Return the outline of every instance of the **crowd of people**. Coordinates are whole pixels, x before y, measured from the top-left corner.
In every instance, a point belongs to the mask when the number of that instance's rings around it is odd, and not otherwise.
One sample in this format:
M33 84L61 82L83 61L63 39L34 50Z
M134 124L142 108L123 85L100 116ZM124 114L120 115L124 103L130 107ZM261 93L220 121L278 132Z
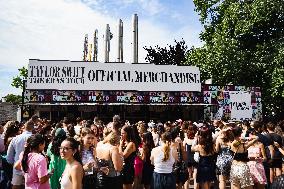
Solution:
M0 151L1 155L0 164L0 189L19 189L23 188L32 189L148 189L188 189L192 184L194 189L227 188L238 189L243 188L250 189L254 188L259 189L284 189L284 176L282 167L284 151L283 142L284 121L276 123L271 122L265 123L258 121L227 122L220 120L195 122L182 120L168 121L164 123L157 121L131 123L126 120L121 120L119 116L115 115L112 121L105 124L97 117L92 120L84 120L80 118L73 120L66 117L59 122L55 123L50 120L40 118L35 115L24 123L10 120L2 123L0 127Z

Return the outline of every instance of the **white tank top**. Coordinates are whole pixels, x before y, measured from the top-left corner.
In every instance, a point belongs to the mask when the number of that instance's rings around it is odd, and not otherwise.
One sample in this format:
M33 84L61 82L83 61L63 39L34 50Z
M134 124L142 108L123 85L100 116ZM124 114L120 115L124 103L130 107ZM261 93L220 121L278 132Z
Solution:
M70 175L69 170L67 170L69 171L65 170L61 178L61 183L60 181L61 187L61 189L72 189L72 183L70 179Z
M175 161L175 160L172 154L172 150L170 146L170 152L169 159L166 161L164 161L162 160L164 156L163 147L161 146L159 146L157 150L158 150L158 152L154 158L154 172L159 173L172 173L173 169L173 165Z

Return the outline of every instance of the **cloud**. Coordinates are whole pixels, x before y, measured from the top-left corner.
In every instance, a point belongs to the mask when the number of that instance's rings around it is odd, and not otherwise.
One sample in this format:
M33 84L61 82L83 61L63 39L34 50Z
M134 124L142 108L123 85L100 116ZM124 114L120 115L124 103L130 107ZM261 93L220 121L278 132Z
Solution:
M99 0L95 1L63 0L51 0L47 1L29 0L24 1L19 0L0 1L0 66L3 68L0 70L1 96L8 93L18 91L10 86L11 77L17 73L17 69L28 64L28 59L47 59L56 60L60 59L75 60L82 60L84 36L87 32L89 35L89 42L92 42L92 36L95 29L99 29L99 61L104 61L104 44L103 37L106 23L110 24L111 30L115 37L111 40L111 48L110 61L116 61L117 27L118 18L114 17L110 14L106 14L107 7L102 7L100 11L91 7L100 5L105 1ZM197 44L196 39L198 36L196 31L192 28L186 27L174 30L167 29L160 24L153 21L145 17L139 17L139 62L145 62L146 52L142 46L153 46L158 45L163 46L167 44L173 43L174 39L180 39L184 37L187 43L192 45ZM123 20L124 24L124 62L131 62L132 58L132 33L131 14ZM163 5L157 0L136 0L142 8L154 14L158 14L163 9ZM125 4L135 3L131 0L123 0ZM9 71L8 75L3 76L3 73Z

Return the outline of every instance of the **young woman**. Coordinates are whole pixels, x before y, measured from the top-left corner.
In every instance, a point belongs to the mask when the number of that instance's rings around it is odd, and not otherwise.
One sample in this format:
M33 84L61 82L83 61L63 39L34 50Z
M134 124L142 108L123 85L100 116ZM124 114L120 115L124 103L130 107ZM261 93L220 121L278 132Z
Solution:
M5 149L7 152L8 147L10 143L14 136L15 137L17 135L20 129L16 124L14 121L9 121L5 124L4 129L4 134L3 132L4 140Z
M248 164L255 186L256 189L264 189L266 184L267 184L267 179L265 173L264 167L262 162L267 160L265 152L264 146L261 142L257 141L251 145L248 149L248 156L249 160L247 164ZM251 131L250 137L255 137L256 132L252 130Z
M60 158L60 151L59 149L62 142L66 139L66 135L65 131L61 128L57 128L55 132L55 136L50 144L49 144L47 152L47 156L49 157L49 166L48 170L50 171L54 170L54 174L51 176L49 181L50 183L51 189L57 189L60 187L60 183L59 180L64 170L66 165L66 161Z
M83 168L81 162L81 158L79 152L79 142L78 142L73 138L68 138L62 142L60 148L60 155L62 159L66 160L66 166L61 178L61 189L81 189L82 187L82 181L84 173Z
M176 179L174 174L173 173L173 166L176 161L177 161L178 157L176 149L174 149L171 145L172 138L171 137L171 133L167 132L166 132L162 134L161 139L161 145L157 147L153 148L150 158L151 162L154 166L153 181L152 180L153 185L152 188L155 189L162 189L166 188L169 189L176 189Z
M35 134L37 135L32 135L27 141L24 152L20 154L20 158L18 162L15 164L15 168L19 170L23 170L25 174L24 173L25 179L25 188L28 189L50 189L49 180L51 174L48 173L47 166L47 161L46 159L41 153L44 149L45 146L44 139L40 134Z
M145 133L146 132L145 126L144 122L141 122L141 121L136 124L138 125L134 125L132 126L134 137L136 140L137 145L138 147L137 154L134 160L134 168L135 172L134 177L134 182L132 188L135 189L142 189L143 187L142 183L141 182L142 178L143 166L143 161L141 158L141 153L140 155L141 150L138 150L142 148L142 139L143 133Z
M280 151L274 146L273 145L274 149L274 154L272 155L272 159L270 165L270 182L273 182L274 177L279 176L281 175L282 171L282 156ZM283 146L282 141L282 136L279 135L274 132L276 125L271 122L270 122L266 125L268 133L267 135L266 135L272 143L277 142L281 147Z
M226 182L229 178L230 175L231 165L233 158L233 153L231 150L231 143L233 140L234 139L230 128L224 126L216 140L216 153L218 153L217 159L216 163L217 173L219 176L219 188L221 189L225 189L226 187Z
M195 136L197 132L197 128L195 125L189 124L186 128L187 123L184 124L186 134L185 137L183 144L185 149L186 156L188 169L189 175L189 179L185 182L184 187L185 189L189 188L190 180L190 178L194 177L194 187L195 189L197 188L196 179L196 173L197 169L196 169L198 164L194 159L194 154L195 153L191 152L191 148L195 142ZM195 171L195 175L194 173Z
M94 188L96 183L96 176L94 167L95 168L96 167L95 158L95 152L96 138L94 132L90 128L84 127L81 131L81 146L80 151L82 159L83 168L85 173L83 179L83 189L87 189Z
M200 156L199 157L199 162L197 168L196 182L199 183L202 189L209 189L212 181L216 181L217 180L216 175L215 154L215 150L212 135L212 131L205 125L198 131L199 133L198 143L197 145L192 147L191 150L194 152L199 152Z
M153 170L154 172L154 167L151 163L151 162L150 158L152 149L155 147L152 134L151 132L147 132L143 134L142 139L142 148L139 148L140 154L143 161L142 179L141 183L143 184L144 188L145 189L150 189L150 185L152 180Z
M126 189L131 189L134 181L134 176L135 172L134 167L134 162L136 155L137 145L135 144L135 140L132 127L128 126L124 126L121 130L121 138L119 148L119 153L123 155L124 161L124 166L122 172L123 184L123 188Z
M96 169L101 170L106 167L108 168L108 172L98 171L97 176L97 183L96 188L99 189L122 189L123 187L120 174L123 164L123 159L119 152L117 145L119 144L119 137L115 132L111 132L108 136L107 140L99 142L96 148L97 164L98 168Z
M171 146L178 151L178 160L176 166L175 164L175 169L177 189L182 189L189 176L187 170L188 172L187 168L185 173L181 173L180 171L183 165L182 165L186 159L186 155L184 147L182 144L182 141L181 136L184 137L184 133L181 131L180 127L173 127L171 130L171 135L172 139Z
M248 189L252 189L254 184L247 163L249 161L248 156L248 152L247 150L249 146L250 146L257 141L257 137L252 137L251 141L246 143L241 139L242 129L241 127L237 126L232 129L232 131L234 136L234 140L231 144L231 150L233 151L234 155L234 156L231 167L230 176L231 188L234 189L238 189L243 188Z

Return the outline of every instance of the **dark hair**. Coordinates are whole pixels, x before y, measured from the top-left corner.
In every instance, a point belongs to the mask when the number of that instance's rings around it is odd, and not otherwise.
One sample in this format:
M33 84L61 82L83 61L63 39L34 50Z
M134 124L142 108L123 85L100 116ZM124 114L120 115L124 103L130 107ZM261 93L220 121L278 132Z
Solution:
M187 134L189 139L194 139L196 132L197 134L198 129L196 125L189 125L187 129Z
M50 151L53 152L51 153L57 156L60 156L60 149L59 149L62 142L67 138L66 135L58 134L60 135L55 136L53 139Z
M84 126L90 128L93 123L93 121L89 119L86 121L86 126Z
M6 146L9 138L9 137L13 137L16 136L17 132L18 134L19 128L15 123L14 121L10 121L12 122L7 122L6 130L4 136L4 143Z
M184 139L184 135L183 131L181 131L180 127L177 126L175 127L171 130L172 140L174 140L178 137L180 137L182 141Z
M250 126L250 124L248 120L244 120L242 123L242 125L243 125L249 128Z
M117 131L118 131L121 126L120 122L116 121L115 120L112 124L112 128Z
M214 151L214 145L212 135L212 131L206 126L204 126L199 129L199 144L204 146L204 151L208 154L213 153Z
M251 123L254 129L259 133L261 133L263 128L262 127L262 123L259 121L252 121Z
M267 129L272 130L270 131L274 131L276 126L275 125L274 123L270 122L266 124Z
M242 132L242 128L238 126L237 126L233 128L232 129L232 130L234 137L238 137L241 136Z
M69 134L70 137L74 137L76 135L75 131L74 126L73 124L68 124L67 126L67 130Z
M39 116L35 115L33 115L30 120L33 122L37 121L39 118Z
M94 134L98 139L99 135L99 129L97 125L95 124L91 124L90 129L93 131L92 127L95 127L96 129L96 134L94 131Z
M82 164L82 162L79 150L80 142L76 141L74 138L70 137L67 138L63 141L68 141L70 144L70 148L71 146L72 150L76 150L75 154L73 156L75 160Z
M139 134L138 129L137 127L139 126L135 125L130 126L132 127L133 133L133 137L135 140L136 141L132 141L135 143L136 147L137 150L138 148L138 147L141 143L141 141L142 143L141 138Z
M122 129L126 132L126 141L129 142L134 142L135 144L135 139L133 129L132 127L128 126L125 125Z
M143 145L142 147L144 151L145 153L146 151L145 157L146 155L146 161L150 159L151 152L152 150L155 146L153 139L152 133L150 132L145 132L147 133L143 133L142 137L143 141Z
M226 129L222 132L224 132L224 136L223 141L225 142L229 142L234 140L234 135L231 129Z
M82 120L82 118L78 117L76 119L77 124L78 122L79 124Z
M23 171L26 173L28 173L28 155L31 151L36 150L38 150L40 144L44 144L45 141L43 136L39 134L37 134L30 136L27 140L27 141L24 151L23 158L21 162Z

